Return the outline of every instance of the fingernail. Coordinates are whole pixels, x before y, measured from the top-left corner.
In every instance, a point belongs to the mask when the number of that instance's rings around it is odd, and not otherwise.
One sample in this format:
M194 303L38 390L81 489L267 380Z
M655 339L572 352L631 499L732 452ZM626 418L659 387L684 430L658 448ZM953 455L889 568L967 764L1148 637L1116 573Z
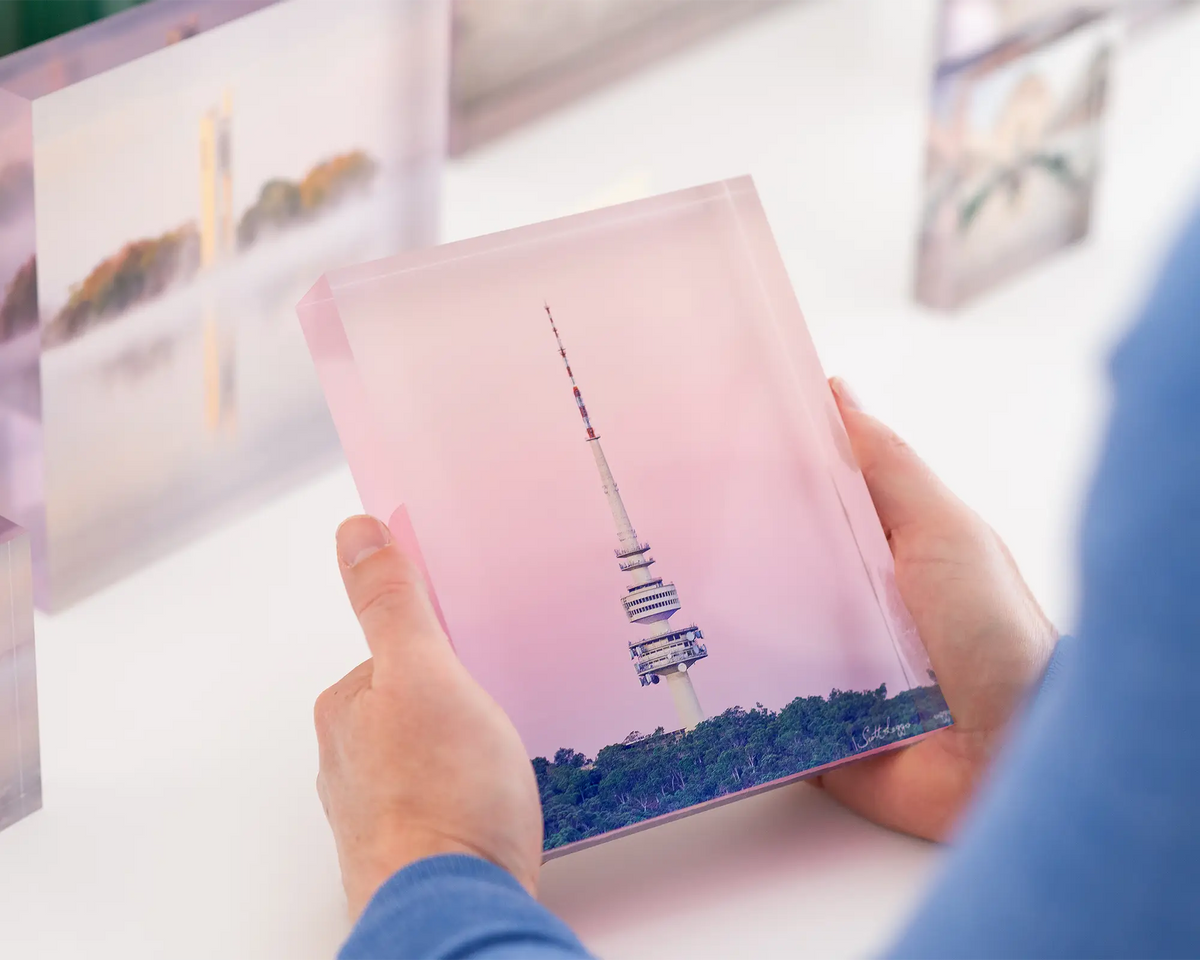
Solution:
M840 404L849 409L858 411L862 411L862 405L858 397L848 383L840 377L833 377L830 382L833 390Z
M337 549L339 560L345 567L353 567L391 543L390 531L382 522L368 515L360 515L345 520L339 527L336 534Z

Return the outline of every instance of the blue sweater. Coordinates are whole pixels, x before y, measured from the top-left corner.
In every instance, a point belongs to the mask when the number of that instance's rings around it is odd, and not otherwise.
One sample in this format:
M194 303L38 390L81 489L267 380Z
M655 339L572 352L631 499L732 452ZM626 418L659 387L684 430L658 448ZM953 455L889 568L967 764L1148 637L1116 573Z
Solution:
M1137 328L1117 352L1112 365L1116 402L1106 446L1088 506L1083 537L1083 603L1078 642L1061 643L1046 683L1019 726L954 843L941 874L890 955L896 957L1200 957L1200 735L1191 728L1200 717L1200 225L1197 217L1174 254ZM471 857L435 857L399 871L375 895L339 956L344 957L567 958L588 956L573 934L501 869Z

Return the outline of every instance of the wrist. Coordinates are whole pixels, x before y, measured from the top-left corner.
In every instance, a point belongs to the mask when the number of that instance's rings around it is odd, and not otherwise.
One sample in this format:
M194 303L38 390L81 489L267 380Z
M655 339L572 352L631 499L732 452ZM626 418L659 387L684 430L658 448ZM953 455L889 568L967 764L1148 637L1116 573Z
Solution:
M438 832L418 829L407 829L396 833L385 841L377 839L355 838L344 844L339 844L339 859L349 915L352 921L356 921L380 887L399 871L412 864L425 859L445 854L459 854L485 859L480 852L466 844Z

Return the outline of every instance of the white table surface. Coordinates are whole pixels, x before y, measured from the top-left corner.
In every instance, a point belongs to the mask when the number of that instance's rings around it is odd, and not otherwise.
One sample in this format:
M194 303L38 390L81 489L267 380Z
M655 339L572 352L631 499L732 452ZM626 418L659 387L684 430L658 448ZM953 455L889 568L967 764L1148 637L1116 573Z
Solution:
M815 0L765 15L452 164L446 176L444 236L454 239L544 219L584 207L749 172L754 175L827 370L847 376L872 410L889 421L1005 536L1038 596L1061 626L1069 627L1075 605L1074 533L1107 402L1103 361L1146 287L1200 180L1200 129L1194 109L1200 77L1200 16L1190 14L1139 40L1121 64L1109 130L1109 153L1093 239L950 318L929 314L908 301L933 15L932 0ZM347 929L333 846L312 785L317 767L310 706L319 691L367 655L336 574L332 533L358 503L347 471L339 469L58 616L37 619L45 809L0 834L0 954L9 957L331 957ZM938 862L936 848L865 824L801 783L555 861L544 872L544 897L603 957L862 956L887 943Z

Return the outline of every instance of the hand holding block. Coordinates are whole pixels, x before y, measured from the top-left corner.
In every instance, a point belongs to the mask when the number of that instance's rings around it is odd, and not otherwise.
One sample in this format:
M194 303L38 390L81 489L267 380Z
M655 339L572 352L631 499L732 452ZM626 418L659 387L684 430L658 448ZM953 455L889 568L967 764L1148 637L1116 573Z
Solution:
M545 850L553 855L899 744L950 723L949 712L895 581L893 558L752 183L740 178L329 272L297 308L365 510L388 523L396 542L420 564L443 624L463 664L508 713L532 759L543 799Z

